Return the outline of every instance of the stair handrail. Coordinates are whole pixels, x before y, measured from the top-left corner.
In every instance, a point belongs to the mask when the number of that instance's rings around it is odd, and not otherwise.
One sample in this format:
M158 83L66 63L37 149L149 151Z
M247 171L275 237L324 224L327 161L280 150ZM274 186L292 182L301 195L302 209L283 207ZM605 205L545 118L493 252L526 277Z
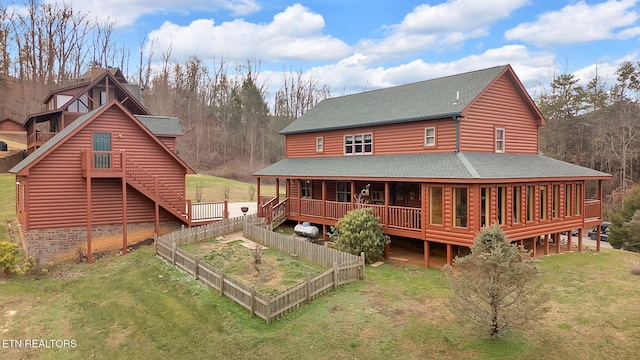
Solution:
M152 175L138 165L128 157L126 157L126 170L127 178L134 181L147 190L150 194L155 196L157 194L158 200L161 200L165 206L169 206L168 210L173 210L172 212L178 214L186 220L190 220L188 201L181 195L163 183L158 180L156 176Z

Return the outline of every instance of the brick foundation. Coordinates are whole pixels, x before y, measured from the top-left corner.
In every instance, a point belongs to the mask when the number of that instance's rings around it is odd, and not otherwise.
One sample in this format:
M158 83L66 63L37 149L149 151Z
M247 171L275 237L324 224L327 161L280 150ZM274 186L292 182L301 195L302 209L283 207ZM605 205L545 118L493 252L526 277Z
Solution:
M35 258L40 263L48 262L55 263L66 260L77 258L80 252L85 255L87 254L87 227L73 227L67 228L37 229L23 232L25 249L27 253ZM92 253L122 249L123 244L122 227L121 223L112 225L92 225ZM128 246L153 237L155 230L155 223L143 223L141 224L128 224L127 229ZM174 231L180 227L179 222L166 222L161 224L160 235Z

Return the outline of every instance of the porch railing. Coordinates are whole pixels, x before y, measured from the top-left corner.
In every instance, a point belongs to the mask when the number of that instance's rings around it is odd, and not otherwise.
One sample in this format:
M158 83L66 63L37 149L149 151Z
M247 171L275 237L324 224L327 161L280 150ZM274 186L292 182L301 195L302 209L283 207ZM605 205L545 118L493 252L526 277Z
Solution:
M390 206L388 209L388 221L387 225L391 227L417 229L421 229L421 223L420 219L421 215L421 209L415 208L398 207L394 206Z
M584 217L585 219L596 218L600 218L602 217L601 208L601 201L597 199L586 199L585 202L584 213Z
M322 217L322 206L323 200L304 199L300 199L300 213L307 216L316 217Z
M206 203L196 203L191 205L191 217L193 222L202 221L219 220L228 218L228 203L226 200L222 202Z

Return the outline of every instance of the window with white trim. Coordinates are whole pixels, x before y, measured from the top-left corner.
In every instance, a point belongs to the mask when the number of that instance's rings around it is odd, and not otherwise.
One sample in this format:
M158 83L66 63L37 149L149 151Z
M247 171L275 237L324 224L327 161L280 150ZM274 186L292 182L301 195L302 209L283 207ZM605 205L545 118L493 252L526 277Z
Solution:
M316 152L320 152L319 153L323 152L323 137L316 137Z
M351 202L351 184L352 183L348 182L339 181L338 183L337 181L337 189L336 198L338 202Z
M505 151L505 129L501 128L496 128L495 137L495 151L501 153Z
M430 128L425 128L424 142L424 146L435 146L436 144L436 131L435 127L428 127Z
M345 151L345 155L346 155L372 154L372 136L371 132L366 134L347 135L344 137Z

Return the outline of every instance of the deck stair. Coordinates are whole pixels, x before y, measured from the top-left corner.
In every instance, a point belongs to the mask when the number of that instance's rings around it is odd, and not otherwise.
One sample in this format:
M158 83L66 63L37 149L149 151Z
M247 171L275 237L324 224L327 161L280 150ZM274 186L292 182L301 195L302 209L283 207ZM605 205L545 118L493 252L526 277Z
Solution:
M130 159L126 158L125 163L126 169L125 173L126 182L141 193L150 199L155 201L163 208L180 219L188 225L190 224L190 218L188 210L189 206L189 201L166 185L158 180L158 177L150 174L143 169Z

